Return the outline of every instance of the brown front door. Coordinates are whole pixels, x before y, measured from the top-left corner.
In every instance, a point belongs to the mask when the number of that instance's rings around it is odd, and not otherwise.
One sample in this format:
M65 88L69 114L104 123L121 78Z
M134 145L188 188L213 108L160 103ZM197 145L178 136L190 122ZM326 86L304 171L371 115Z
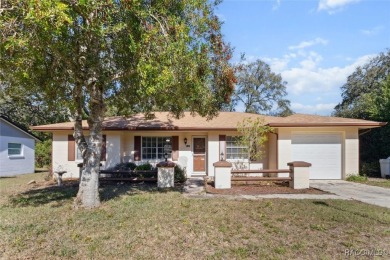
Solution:
M193 138L193 155L194 153L193 160L193 171L196 172L200 172L205 173L206 171L206 138L202 137L195 137L197 138Z

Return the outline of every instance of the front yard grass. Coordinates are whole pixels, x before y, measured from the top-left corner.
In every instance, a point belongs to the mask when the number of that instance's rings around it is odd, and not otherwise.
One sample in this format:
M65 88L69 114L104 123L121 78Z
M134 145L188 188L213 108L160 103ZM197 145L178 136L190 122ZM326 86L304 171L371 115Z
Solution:
M235 200L220 198L204 199L186 198L178 190L166 191L159 191L149 185L139 186L128 184L106 184L101 187L102 205L99 209L89 210L72 210L73 198L77 192L77 184L61 187L44 187L38 186L33 189L26 184L31 178L38 181L39 175L31 175L22 177L0 179L0 259L138 259L268 259L309 258L324 259L344 258L345 250L377 249L390 252L390 210L354 201L330 200L291 200L275 199L249 200Z
M355 182L368 185L386 188L390 188L390 179L376 178L367 177L363 176L351 176L346 179L349 181Z

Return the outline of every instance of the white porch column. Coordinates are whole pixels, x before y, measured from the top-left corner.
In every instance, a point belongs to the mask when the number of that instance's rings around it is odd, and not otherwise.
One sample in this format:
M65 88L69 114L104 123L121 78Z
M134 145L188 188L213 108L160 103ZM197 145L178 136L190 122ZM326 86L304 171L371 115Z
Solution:
M310 171L309 167L311 167L311 164L306 162L300 161L294 161L286 164L290 167L291 174L290 172L290 175L292 179L289 184L290 187L294 189L305 189L309 188L309 185Z
M158 189L159 188L169 188L174 187L174 168L176 164L170 161L164 161L157 164L158 171L157 182Z
M231 176L232 164L226 161L219 161L213 164L214 168L214 185L216 189L230 189L231 187Z

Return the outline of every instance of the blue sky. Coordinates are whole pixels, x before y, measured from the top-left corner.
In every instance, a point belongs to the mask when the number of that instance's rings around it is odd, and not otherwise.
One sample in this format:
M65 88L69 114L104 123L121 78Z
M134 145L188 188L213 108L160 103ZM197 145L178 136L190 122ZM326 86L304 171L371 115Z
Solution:
M390 48L390 0L248 0L224 0L217 8L216 13L224 23L222 29L226 41L231 43L235 50L233 62L239 61L240 53L245 53L248 61L261 59L271 65L273 71L282 75L283 80L287 81L288 98L291 102L293 111L300 113L306 113L324 115L330 115L335 105L342 101L340 87L346 82L348 75L352 74L357 66L365 64L369 59Z

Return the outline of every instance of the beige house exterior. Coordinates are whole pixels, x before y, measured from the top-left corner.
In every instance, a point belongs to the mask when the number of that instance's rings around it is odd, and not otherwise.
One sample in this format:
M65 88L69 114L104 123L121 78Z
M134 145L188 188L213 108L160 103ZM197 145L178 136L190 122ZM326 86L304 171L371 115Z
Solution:
M163 160L165 151L170 159L186 168L187 176L200 175L214 176L214 163L222 159L232 162L235 168L262 169L286 169L289 161L305 161L312 164L310 179L343 179L352 174L359 174L359 134L363 134L368 129L382 126L386 123L363 120L300 114L296 114L283 118L236 112L220 112L218 116L210 120L186 112L182 118L176 119L166 112L156 112L153 119L148 119L142 113L129 118L119 117L106 118L103 124L103 142L102 169L108 169L122 162L133 162L137 164L148 162L155 164ZM51 132L53 136L53 149L52 154L53 170L64 170L68 172L63 177L74 178L79 177L79 169L76 165L81 162L73 137L73 122L36 126L31 129L38 131ZM274 128L274 133L269 134L265 149L265 156L259 161L254 162L244 156L242 147L238 147L234 141L234 136L238 135L237 124L247 117L256 118L261 118L265 124ZM83 121L83 126L88 136L87 123Z

